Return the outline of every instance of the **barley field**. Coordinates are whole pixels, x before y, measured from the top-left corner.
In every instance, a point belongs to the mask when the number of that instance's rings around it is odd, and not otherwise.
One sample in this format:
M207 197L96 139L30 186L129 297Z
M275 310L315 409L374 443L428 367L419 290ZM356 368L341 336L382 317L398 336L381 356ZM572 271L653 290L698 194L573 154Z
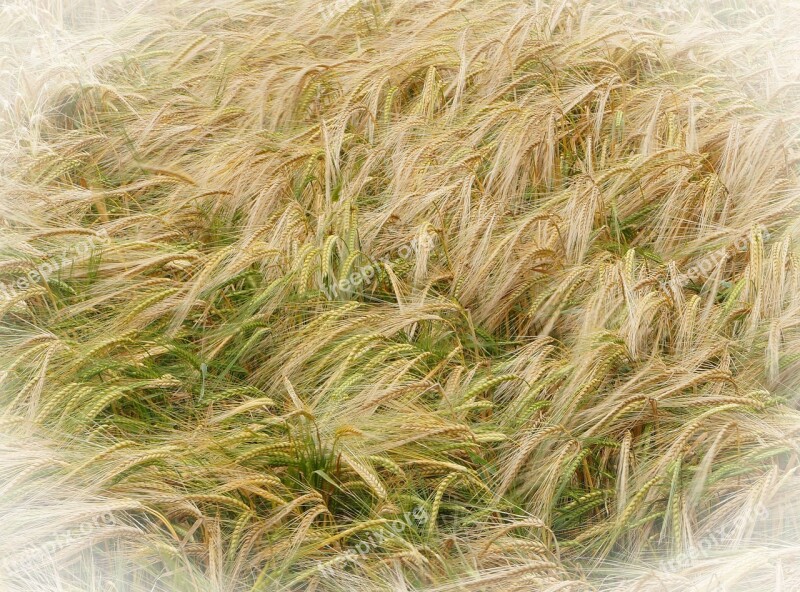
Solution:
M800 1L788 0L9 0L0 3L0 590L11 592L373 592L457 591L790 592L800 589Z

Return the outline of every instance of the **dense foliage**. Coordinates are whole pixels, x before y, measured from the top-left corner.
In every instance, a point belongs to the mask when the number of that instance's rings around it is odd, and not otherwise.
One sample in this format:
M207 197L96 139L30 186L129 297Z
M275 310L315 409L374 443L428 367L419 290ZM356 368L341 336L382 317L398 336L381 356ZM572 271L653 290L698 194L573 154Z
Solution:
M691 2L429 0L310 3L261 0L154 1L107 21L96 2L34 2L32 8L3 7L4 91L0 177L0 581L4 590L705 590L793 590L800 585L800 527L797 510L800 398L799 102L800 11L796 4L731 0Z

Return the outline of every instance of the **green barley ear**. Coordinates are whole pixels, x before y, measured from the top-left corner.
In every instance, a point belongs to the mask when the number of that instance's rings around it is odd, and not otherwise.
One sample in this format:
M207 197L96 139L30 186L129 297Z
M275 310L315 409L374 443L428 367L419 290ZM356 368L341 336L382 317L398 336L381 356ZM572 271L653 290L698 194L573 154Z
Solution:
M589 448L584 448L577 453L570 462L566 465L561 473L561 479L559 482L553 495L553 500L558 500L562 495L564 491L574 476L577 467L581 464L591 451Z
M650 490L654 486L660 482L663 478L663 476L659 475L654 477L642 485L637 492L626 506L622 513L618 517L616 521L616 526L619 527L625 526L632 515L636 512Z
M347 244L348 253L352 254L355 253L358 247L357 243L358 241L358 207L352 203L350 205L350 212L347 227L348 227Z
M121 322L123 325L128 323L140 314L152 306L173 295L179 291L179 288L168 288L168 289L158 292L146 298L135 306L132 310L123 317Z
M299 284L302 290L307 287L309 279L316 268L318 268L319 264L318 258L320 254L320 249L311 249L304 257L299 280Z
M442 502L442 499L447 489L455 480L462 475L459 473L451 473L445 477L437 487L434 496L428 521L427 530L429 536L433 533L436 527L436 522Z
M671 518L671 522L670 526L672 538L672 544L676 553L680 552L683 547L682 524L683 501L681 477L682 458L678 457L673 467L673 474L668 503L668 512Z
M340 282L347 281L350 274L351 269L356 260L361 256L361 252L356 250L351 252L342 264L339 273L338 279Z
M106 407L112 403L122 398L126 393L126 389L116 387L112 387L107 390L107 392L91 403L83 413L83 421L90 422Z
M165 451L150 452L152 453L143 454L133 458L129 461L116 468L110 473L104 476L104 482L116 483L133 474L135 469L141 469L149 465L162 463L173 455L169 452Z
M37 422L43 422L61 405L64 400L69 400L74 392L81 387L81 383L69 383L58 389L53 391L44 404L39 409L37 415Z
M470 402L476 396L490 390L503 383L519 379L519 377L513 374L506 374L495 377L483 379L468 389L461 399L466 402Z
M385 127L388 125L391 119L393 101L396 93L398 92L399 88L393 85L387 93L384 101L382 110L383 116L383 123Z

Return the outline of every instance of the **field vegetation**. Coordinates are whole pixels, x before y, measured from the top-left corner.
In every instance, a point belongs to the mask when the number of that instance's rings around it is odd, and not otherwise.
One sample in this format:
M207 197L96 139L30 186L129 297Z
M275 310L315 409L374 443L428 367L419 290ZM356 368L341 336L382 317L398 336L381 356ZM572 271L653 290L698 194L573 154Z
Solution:
M800 248L800 5L793 1L691 0L379 0L316 2L265 0L94 1L38 0L0 6L0 589L11 591L589 591L800 590Z

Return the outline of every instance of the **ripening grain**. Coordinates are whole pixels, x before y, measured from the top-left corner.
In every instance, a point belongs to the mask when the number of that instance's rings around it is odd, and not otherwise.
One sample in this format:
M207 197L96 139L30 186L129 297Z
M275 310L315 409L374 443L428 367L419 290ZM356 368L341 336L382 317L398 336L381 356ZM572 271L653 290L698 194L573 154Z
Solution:
M557 591L797 590L800 586L800 236L800 6L795 2L722 0L624 1L379 0L316 2L261 0L151 0L136 8L119 0L39 0L0 7L0 559L0 589L11 591Z

